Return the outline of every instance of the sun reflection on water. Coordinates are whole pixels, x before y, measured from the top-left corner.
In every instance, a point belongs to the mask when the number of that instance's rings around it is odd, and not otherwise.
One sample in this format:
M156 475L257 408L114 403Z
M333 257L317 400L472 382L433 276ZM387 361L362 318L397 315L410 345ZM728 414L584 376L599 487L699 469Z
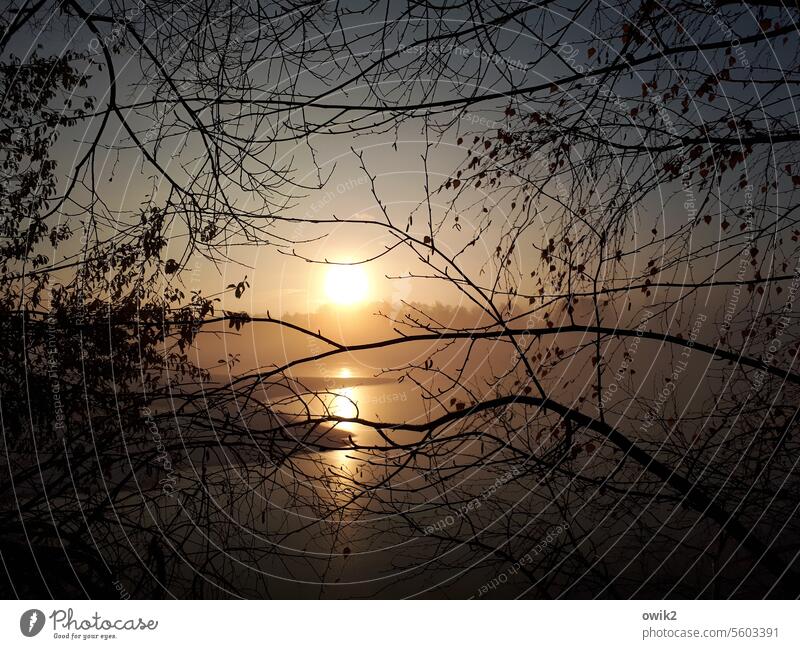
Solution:
M347 387L332 391L327 407L329 414L334 417L347 419L357 417L359 413L357 406L357 389L353 387ZM338 430L342 430L353 433L357 431L357 425L352 422L340 422L335 425Z

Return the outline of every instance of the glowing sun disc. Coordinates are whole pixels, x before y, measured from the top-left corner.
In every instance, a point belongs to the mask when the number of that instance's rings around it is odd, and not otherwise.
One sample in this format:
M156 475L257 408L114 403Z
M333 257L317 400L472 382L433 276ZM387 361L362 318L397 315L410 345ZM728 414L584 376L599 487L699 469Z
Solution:
M325 281L325 291L329 300L335 304L344 305L354 304L364 300L367 296L369 285L366 272L362 266L332 266L328 269Z

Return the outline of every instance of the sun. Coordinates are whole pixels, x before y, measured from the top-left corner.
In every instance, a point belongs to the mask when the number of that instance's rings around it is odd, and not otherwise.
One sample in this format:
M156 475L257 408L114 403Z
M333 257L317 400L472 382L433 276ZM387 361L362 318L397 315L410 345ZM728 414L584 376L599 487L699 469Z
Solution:
M362 266L352 265L334 265L328 269L325 279L325 292L330 301L339 305L351 305L362 301L367 297L369 286L367 274Z

